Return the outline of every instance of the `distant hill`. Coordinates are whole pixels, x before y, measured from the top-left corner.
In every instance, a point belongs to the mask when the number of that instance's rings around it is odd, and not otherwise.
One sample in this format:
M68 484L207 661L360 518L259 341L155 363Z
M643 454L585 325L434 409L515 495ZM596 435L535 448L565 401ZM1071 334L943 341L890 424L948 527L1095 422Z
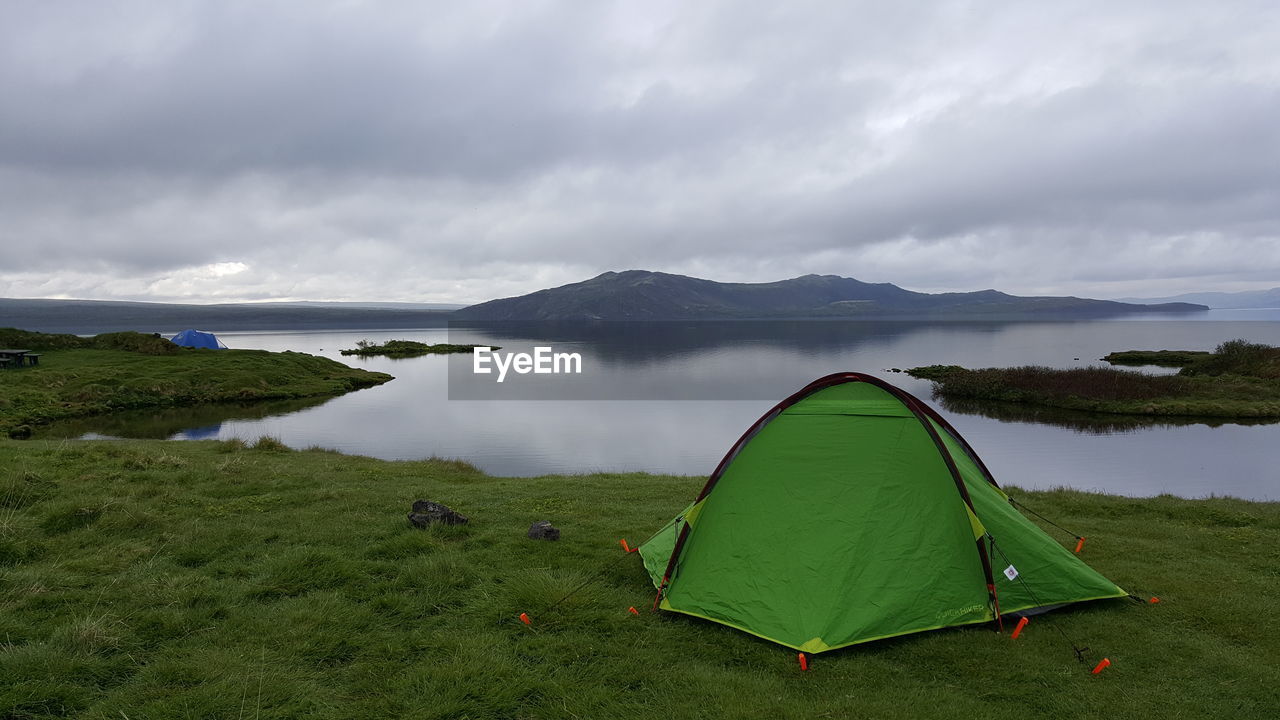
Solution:
M417 310L453 311L467 306L460 304L436 303L390 302L297 301L281 301L277 302L239 303L235 306L272 308L283 307L303 307L341 309L345 308L368 309Z
M450 314L447 310L420 309L410 304L406 307L351 303L254 303L203 305L110 301L25 299L0 299L0 327L13 327L44 332L93 333L128 330L169 333L188 328L221 331L311 329L390 329L440 327L446 324Z
M1236 292L1211 292L1189 293L1176 296L1157 298L1124 298L1117 301L1121 302L1143 304L1181 302L1201 304L1213 309L1242 309L1265 308L1280 308L1280 286L1268 290Z
M769 283L727 283L658 272L635 270L623 272L608 272L582 282L470 306L452 314L457 319L493 321L761 319L776 318L812 319L893 317L950 318L1103 317L1139 312L1195 312L1207 310L1206 306L1183 303L1139 305L1071 297L1018 297L989 289L975 292L931 294L910 291L888 283L869 283L832 275L811 275Z
M490 321L822 319L929 318L973 318L1000 319L1105 317L1138 312L1197 312L1209 309L1204 305L1181 302L1138 304L1070 297L1018 297L993 290L934 294L913 292L888 283L869 283L832 275L811 275L769 283L726 283L666 273L636 270L604 273L592 279L511 298L499 299L451 311L452 305L410 303L282 302L205 305L91 300L0 299L0 326L47 332L92 333L127 330L168 333L188 328L222 331L313 329L402 329L444 327L452 319Z

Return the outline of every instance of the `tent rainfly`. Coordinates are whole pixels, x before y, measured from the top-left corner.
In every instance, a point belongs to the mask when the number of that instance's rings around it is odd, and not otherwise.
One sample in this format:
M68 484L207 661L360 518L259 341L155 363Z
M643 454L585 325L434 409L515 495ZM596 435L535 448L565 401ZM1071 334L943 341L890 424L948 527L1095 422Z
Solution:
M1001 620L1001 614L1033 612L1058 605L1128 595L1020 514L967 442L937 412L907 392L869 375L849 372L821 377L776 406L747 430L719 464L694 502L638 549L659 594L659 608L718 622L803 652L815 653L920 631Z
M227 349L227 346L220 341L213 333L203 332L192 329L187 329L176 334L171 341L175 344L186 347L196 348L219 349Z

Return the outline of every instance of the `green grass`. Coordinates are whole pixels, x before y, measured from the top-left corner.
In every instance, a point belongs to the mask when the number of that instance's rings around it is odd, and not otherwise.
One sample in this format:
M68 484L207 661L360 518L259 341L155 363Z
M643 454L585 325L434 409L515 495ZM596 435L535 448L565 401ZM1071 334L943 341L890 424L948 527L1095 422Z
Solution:
M362 340L357 343L357 347L353 349L344 349L339 352L345 356L385 356L395 358L404 358L432 354L470 353L480 346L469 344L453 344L449 343L429 344L415 341L403 340L390 340L378 346Z
M199 404L288 399L335 395L388 381L392 376L353 368L330 359L292 352L277 353L257 350L198 350L181 348L161 340L171 348L148 351L85 348L44 350L40 366L0 370L0 436L28 432L31 426L64 419L138 408L158 408Z
M793 652L731 629L688 617L647 611L654 594L637 556L620 552L619 537L636 544L685 506L703 479L632 474L495 479L457 461L387 462L324 451L291 452L277 443L53 442L0 440L0 717L163 718L917 718L1270 717L1280 705L1280 627L1272 597L1280 579L1280 505L1227 499L1123 498L1072 492L1016 493L1028 505L1089 538L1084 558L1125 587L1161 596L1162 604L1101 601L1035 618L1019 641L978 626L923 633L816 656L808 673L799 672ZM441 501L471 517L470 525L414 531L404 517L418 497ZM1112 667L1097 677L1075 661L1059 630L1112 660ZM525 530L536 520L552 520L565 534L557 543L527 540ZM598 573L598 578L552 610L553 601ZM520 611L533 616L532 628L515 620Z
M1280 348L1236 340L1221 344L1213 353L1186 355L1187 363L1177 375L1152 375L1135 371L1097 367L1058 369L1036 366L1005 368L968 369L950 364L910 368L906 373L935 382L935 393L946 400L1021 404L1090 412L1165 417L1234 418L1280 418ZM1106 356L1144 357L1172 362L1174 354L1184 354L1188 351L1127 351Z

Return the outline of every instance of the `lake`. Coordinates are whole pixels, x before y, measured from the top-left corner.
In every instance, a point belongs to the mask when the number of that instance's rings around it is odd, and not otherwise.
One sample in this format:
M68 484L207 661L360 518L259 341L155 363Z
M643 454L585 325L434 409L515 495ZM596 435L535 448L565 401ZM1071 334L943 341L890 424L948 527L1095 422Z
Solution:
M387 459L462 458L493 474L522 476L622 471L707 475L744 430L775 403L819 376L849 370L877 375L934 404L971 443L1001 483L1039 489L1060 486L1136 496L1168 493L1188 497L1223 495L1280 501L1280 425L1188 420L1156 424L1077 413L1034 412L1025 408L953 406L931 397L931 384L891 370L933 363L983 367L1032 364L1060 367L1096 365L1107 352L1129 349L1209 349L1234 337L1280 345L1280 310L1208 312L1191 319L1166 317L1054 322L782 322L607 324L591 326L522 326L409 330L218 333L228 347L303 351L396 376L393 382L333 399L128 413L55 425L41 435L245 439L271 434L293 447L318 446ZM380 342L391 339L500 345L502 352L532 352L538 345L581 356L582 374L542 375L475 376L469 354L401 359L344 357L337 352L362 340Z

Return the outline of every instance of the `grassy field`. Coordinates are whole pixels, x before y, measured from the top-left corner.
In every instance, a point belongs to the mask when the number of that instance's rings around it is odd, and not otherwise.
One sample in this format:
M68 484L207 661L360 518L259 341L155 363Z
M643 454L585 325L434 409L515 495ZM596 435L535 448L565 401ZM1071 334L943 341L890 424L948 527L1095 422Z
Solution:
M1190 353L1186 351L1127 351L1106 356L1157 364L1177 364L1183 366L1177 375L1153 375L1136 371L1097 367L1058 369L1035 366L971 369L946 364L907 369L912 376L933 381L938 395L947 400L1013 403L1091 412L1166 417L1231 418L1280 418L1280 349L1238 340L1221 344L1213 353Z
M654 594L637 556L620 552L619 537L636 544L687 504L703 479L641 475L495 478L450 461L387 462L321 451L291 452L276 442L0 441L0 717L166 718L921 718L1274 717L1280 705L1280 623L1272 605L1280 573L1280 505L1227 499L1123 498L1064 491L1014 493L1028 505L1089 538L1084 558L1125 588L1162 597L1160 605L1105 600L1035 618L1018 641L976 626L925 633L819 655L802 674L791 651L734 630L684 616L648 612ZM414 530L404 516L418 498L441 501L470 516L470 525ZM1059 630L1114 663L1097 677L1077 662ZM536 520L550 520L564 531L557 543L528 540L524 532ZM554 609L547 606L593 576L595 580ZM532 628L515 620L522 611L533 616Z
M183 406L206 403L289 399L335 395L389 381L392 376L353 368L330 359L292 352L277 353L257 350L198 350L179 348L166 341L135 333L120 333L92 338L32 334L8 339L0 331L0 339L25 343L4 346L40 349L43 355L39 366L0 370L0 436L27 433L32 426L60 419L100 414L126 409Z

